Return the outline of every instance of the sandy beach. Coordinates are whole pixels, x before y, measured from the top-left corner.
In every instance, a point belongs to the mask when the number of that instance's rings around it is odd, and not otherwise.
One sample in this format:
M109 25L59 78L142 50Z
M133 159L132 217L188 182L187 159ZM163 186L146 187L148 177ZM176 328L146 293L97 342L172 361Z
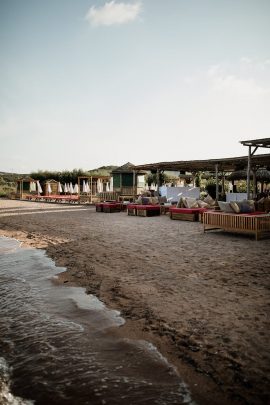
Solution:
M269 404L269 370L270 360L269 337L269 300L270 239L255 241L254 236L230 234L218 231L204 234L202 224L184 221L173 221L166 215L149 218L127 216L125 212L109 214L95 212L95 207L91 206L26 202L10 200L0 200L0 235L16 238L28 246L45 249L48 255L55 260L56 264L68 268L60 277L62 284L84 286L88 293L94 294L110 308L119 309L126 321L125 325L115 330L115 334L147 340L155 344L163 355L177 367L179 373L190 388L194 400L199 404Z

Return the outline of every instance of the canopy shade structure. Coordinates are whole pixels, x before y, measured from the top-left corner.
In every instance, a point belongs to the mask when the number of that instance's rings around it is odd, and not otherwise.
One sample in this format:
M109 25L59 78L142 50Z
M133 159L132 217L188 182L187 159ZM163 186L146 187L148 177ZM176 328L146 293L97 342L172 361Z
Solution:
M264 138L260 139L250 140L244 141L240 141L241 144L245 146L252 146L257 148L260 147L266 148L270 148L270 138Z
M215 172L217 164L219 171L223 171L232 172L236 170L244 170L247 166L248 160L248 156L242 156L240 157L226 158L203 160L179 161L153 163L134 166L133 170L164 171L184 171L191 172L204 171ZM251 157L251 163L254 168L264 167L270 169L270 153L268 154L255 155Z
M250 172L253 159L255 153L259 147L264 148L270 148L270 138L260 138L262 139L248 140L244 141L240 141L241 145L248 146L248 158L247 156L248 161L247 168L247 198L249 198L250 194ZM269 166L266 166L266 169L269 169Z
M264 168L270 171L270 153L266 154L255 155L236 157L215 159L203 160L179 161L167 162L163 162L148 164L134 166L132 169L136 171L141 170L145 170L153 172L170 171L184 171L193 173L200 172L210 172L215 173L216 183L216 198L218 198L218 172L232 172L245 169L250 171L251 167L255 172L260 168Z

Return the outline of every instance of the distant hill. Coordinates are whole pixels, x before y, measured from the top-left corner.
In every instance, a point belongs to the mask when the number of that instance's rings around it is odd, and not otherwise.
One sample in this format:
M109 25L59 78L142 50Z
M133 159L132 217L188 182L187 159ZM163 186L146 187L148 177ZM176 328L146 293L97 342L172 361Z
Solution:
M14 173L4 172L0 172L0 177L6 182L16 182L16 180L20 178L29 176L29 174L22 174Z
M15 192L16 188L16 183L17 179L27 175L5 172L0 172L0 197L6 197L11 194L9 193Z

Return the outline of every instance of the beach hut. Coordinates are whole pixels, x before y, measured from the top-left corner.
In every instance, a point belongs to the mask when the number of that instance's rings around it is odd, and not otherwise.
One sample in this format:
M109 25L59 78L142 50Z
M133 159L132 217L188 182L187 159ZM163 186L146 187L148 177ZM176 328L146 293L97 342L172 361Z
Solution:
M43 186L44 195L58 195L60 194L58 190L58 182L56 180L50 179L51 180L46 180Z
M135 196L144 190L145 185L144 176L147 173L144 171L139 171L135 172L134 167L136 166L129 162L113 170L111 173L113 180L113 191L118 193L121 200L130 199L134 199Z
M38 194L38 192L37 181L34 179L30 177L24 177L26 178L21 178L17 180L15 198L18 199L24 199L29 195L33 195Z

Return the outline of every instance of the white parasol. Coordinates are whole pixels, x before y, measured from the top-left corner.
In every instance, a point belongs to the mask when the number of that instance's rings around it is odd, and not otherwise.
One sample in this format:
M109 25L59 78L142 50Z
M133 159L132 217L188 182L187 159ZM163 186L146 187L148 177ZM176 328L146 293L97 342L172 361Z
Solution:
M97 192L99 192L99 193L103 191L102 183L100 179L98 179L97 182Z
M43 191L39 182L38 180L37 183L37 189L39 194L43 193Z
M110 192L110 187L108 181L106 184L106 192Z
M50 183L48 183L48 190L47 188L48 194L52 193L52 191Z
M36 191L36 183L34 182L30 182L30 192L32 192Z
M88 192L86 190L86 184L84 179L83 181L83 185L82 192L84 193Z
M86 184L86 193L90 193L90 187L88 181Z
M66 182L64 185L64 192L67 193L68 192L68 188Z
M69 186L69 190L70 194L73 194L74 193L73 188L73 186L71 182L70 182Z
M78 184L76 184L75 183L74 188L73 190L74 194L78 194L79 188L78 189Z
M58 192L61 193L63 192L61 183L59 181L58 183Z

